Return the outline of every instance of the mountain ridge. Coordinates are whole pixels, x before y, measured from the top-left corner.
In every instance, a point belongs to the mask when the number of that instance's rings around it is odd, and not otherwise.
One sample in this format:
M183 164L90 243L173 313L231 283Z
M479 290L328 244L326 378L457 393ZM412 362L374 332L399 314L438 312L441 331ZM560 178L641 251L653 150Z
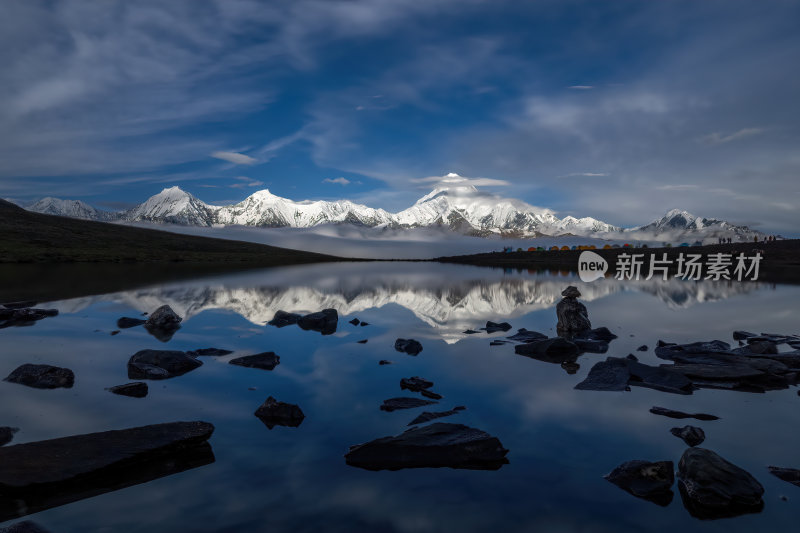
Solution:
M571 235L611 239L652 240L683 240L731 238L737 241L748 241L763 234L746 226L739 226L722 220L699 217L678 209L672 209L660 218L640 226L624 228L589 217L580 218L569 216L560 219L549 209L535 207L520 200L503 198L482 191L471 185L455 185L438 186L404 210L394 213L345 200L328 201L316 200L295 201L272 194L268 189L256 191L240 202L223 206L208 204L177 186L168 187L134 208L117 212L101 211L80 201L45 198L26 208L31 211L91 220L164 223L194 226L238 225L277 228L306 228L327 224L347 224L377 228L403 229L425 227L443 227L461 234L484 237L494 235L510 237L565 236Z

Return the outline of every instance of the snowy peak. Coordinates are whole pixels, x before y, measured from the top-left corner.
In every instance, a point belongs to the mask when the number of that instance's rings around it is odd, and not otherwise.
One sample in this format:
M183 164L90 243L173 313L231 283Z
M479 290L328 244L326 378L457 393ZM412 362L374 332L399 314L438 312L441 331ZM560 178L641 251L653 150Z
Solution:
M50 197L45 197L27 208L27 209L38 213L90 220L109 220L111 214L97 209L81 201L75 200L67 200Z
M206 204L177 186L166 188L142 204L124 213L122 219L130 221L168 222L189 225L211 226L213 220L213 211L217 208Z

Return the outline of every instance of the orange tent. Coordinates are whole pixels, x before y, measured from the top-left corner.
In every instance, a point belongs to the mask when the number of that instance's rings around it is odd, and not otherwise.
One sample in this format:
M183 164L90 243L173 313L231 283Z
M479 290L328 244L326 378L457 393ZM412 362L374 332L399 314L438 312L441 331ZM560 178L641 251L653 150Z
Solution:
M536 248L534 247L530 247L526 250L529 252L536 251Z
M604 245L603 249L611 249L612 247L611 245L607 244L605 245Z
M556 250L556 251L560 249L556 246L553 246L549 249L552 251Z
M560 250L564 251L568 251L570 249L569 247L565 245L560 248Z

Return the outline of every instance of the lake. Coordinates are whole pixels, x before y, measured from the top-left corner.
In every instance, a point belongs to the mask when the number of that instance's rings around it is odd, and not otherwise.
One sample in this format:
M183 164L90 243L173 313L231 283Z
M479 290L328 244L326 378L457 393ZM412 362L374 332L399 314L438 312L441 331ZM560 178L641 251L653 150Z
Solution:
M325 264L222 275L101 295L37 304L60 312L30 326L1 329L0 375L5 376L23 363L45 363L73 369L76 383L69 389L40 390L0 381L0 425L21 428L10 445L85 433L182 420L205 420L217 427L210 441L214 458L194 468L31 514L28 518L54 532L103 531L291 531L298 532L581 531L794 531L800 517L800 489L769 474L768 465L800 468L797 388L757 394L703 388L685 396L636 387L624 392L574 390L596 362L632 353L648 365L667 363L652 353L658 339L678 343L717 339L732 343L733 330L797 334L800 287L753 282L619 281L607 278L586 284L567 272L546 274L439 264L390 262ZM704 428L707 447L751 473L765 488L763 512L718 520L696 520L684 507L676 485L672 502L664 507L635 497L602 478L619 464L634 459L678 461L687 445L668 430L688 423ZM421 411L444 411L456 406L467 408L437 422L459 423L488 432L508 448L508 463L495 470L428 468L372 471L347 465L344 458L350 446L403 432ZM555 336L556 306L568 284L578 286L594 327L606 326L617 335L607 354L582 354L575 374L560 366L514 354L514 344L489 345L524 328ZM117 397L104 388L129 382L126 365L131 355L142 349L192 350L211 347L233 350L233 355L201 358L203 366L175 379L151 381L147 398ZM165 343L138 326L112 335L119 317L140 317L166 303L183 318L182 327ZM378 408L386 398L420 395L400 390L401 377L425 377L443 397L437 405L386 413ZM339 312L338 331L330 336L292 326L277 328L265 324L279 311L307 313L333 308ZM301 406L306 418L298 427L266 427L253 413L268 396ZM280 355L280 364L272 371L228 365L232 358L267 351ZM714 413L717 421L674 420L648 412L655 405L684 411ZM420 340L424 350L414 357L393 349L397 337ZM511 323L510 332L465 334L490 321ZM370 325L349 324L354 317Z

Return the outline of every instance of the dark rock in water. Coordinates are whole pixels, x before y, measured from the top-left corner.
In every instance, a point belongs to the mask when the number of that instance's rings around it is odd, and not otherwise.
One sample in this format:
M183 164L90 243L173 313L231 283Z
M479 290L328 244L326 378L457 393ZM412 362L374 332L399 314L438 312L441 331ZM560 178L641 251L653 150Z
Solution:
M700 413L690 414L661 407L655 406L650 409L651 413L677 419L694 418L700 420L706 421L719 420L718 416Z
M415 356L423 350L422 344L413 339L406 339L398 338L395 342L394 349L399 352L403 352Z
M357 326L360 324L360 320L356 318L353 318L353 319L349 321L349 323L355 326Z
M612 472L603 477L607 480L635 496L652 502L662 506L668 505L672 500L674 495L671 489L674 482L674 465L672 461L666 461L652 462L640 460L633 460L624 463L615 468Z
M562 362L560 366L565 370L567 374L572 375L576 374L580 367L579 363L573 362Z
M390 412L396 410L414 408L439 403L435 401L425 400L420 398L406 397L398 397L389 399L383 401L383 403L380 407L380 410Z
M0 533L48 533L48 531L34 522L33 521L26 520L11 525L6 527L0 528Z
M8 443L12 441L14 434L20 430L14 427L2 426L0 429L0 446L3 446Z
M363 339L358 341L357 342L357 343L362 344L366 344L368 341L368 339Z
M214 348L205 348L191 351L187 351L186 354L193 357L204 356L222 356L231 354L233 352L229 350Z
M575 299L581 295L577 288L573 286L568 286L562 293L563 299L557 304L556 309L558 319L557 326L557 334L566 336L583 334L591 329L591 323L588 317L588 312L585 306Z
M655 353L659 358L671 360L677 357L689 355L716 354L730 352L730 345L720 340L714 340L706 342L702 341L682 345L663 343L663 341L659 341L659 346L656 347Z
M776 343L768 340L763 341L759 341L748 343L747 347L749 351L754 354L778 354L778 348Z
M439 394L429 390L424 389L419 391L422 396L435 400L439 400L442 399L442 395Z
M639 361L637 357L636 356L632 354L628 354L626 357L628 360L637 362Z
M669 343L659 339L657 342L656 348L658 348L668 346L676 346L676 343Z
M289 427L297 427L301 424L305 417L300 407L296 405L278 401L271 396L256 410L255 415L270 429L277 425Z
M135 318L126 317L122 317L117 320L117 327L121 329L126 329L142 325L146 323L146 320Z
M409 378L402 378L400 381L400 386L401 390L409 390L413 392L418 392L424 389L431 388L434 384L433 382L416 376Z
M571 340L578 348L582 352L602 354L607 352L609 346L608 342L599 340L576 338L574 336Z
M606 327L598 327L582 334L581 337L592 340L599 340L609 342L618 337Z
M771 473L780 479L790 483L796 486L800 487L800 470L791 468L786 468L771 466L767 467Z
M637 351L646 351L648 350L648 346L646 345L642 345L637 348Z
M515 335L507 337L509 340L527 343L539 340L543 340L548 338L547 335L534 331L528 330L524 328L520 328Z
M515 346L515 353L519 355L523 355L547 362L558 363L575 361L579 353L577 344L559 337L549 339L541 340Z
M113 431L102 432L8 446L0 448L0 522L138 484L214 462L213 452L207 442L215 427L207 422L173 422Z
M169 305L162 305L150 314L144 325L148 329L168 331L178 329L183 319L173 311Z
M142 350L131 356L128 362L128 379L151 379L155 380L166 379L182 375L203 365L201 361L181 351L157 350Z
M120 333L120 330L113 330L115 331L111 331L110 334L112 336L114 336Z
M297 321L298 326L305 330L310 330L319 332L323 335L329 335L335 333L338 325L338 312L334 309L325 309L321 311L313 313L300 317Z
M684 505L692 516L702 519L713 519L738 516L743 514L760 512L763 507L762 495L765 489L751 474L724 459L713 451L702 448L689 448L683 454L678 465L678 482Z
M138 398L146 397L148 393L148 387L147 383L141 382L134 382L126 384L111 387L106 389L107 390L115 394Z
M673 435L682 439L688 446L693 447L699 445L705 440L705 436L704 432L701 428L689 425L687 425L681 428L675 427L670 429L670 431Z
M275 313L275 314L272 320L271 320L266 324L280 328L287 326L296 324L301 317L301 315L294 313L290 313L280 310Z
M379 363L379 365L384 366L382 365L387 365L392 364L392 362L388 360L380 360Z
M397 470L405 468L423 468L446 467L461 469L496 470L508 462L505 457L508 452L498 439L480 430L463 425L438 422L427 426L410 429L400 435L381 438L359 445L352 446L345 456L346 464L370 470Z
M39 389L70 388L74 385L74 373L69 369L43 364L23 364L17 368L7 377L3 380L12 383L16 383Z
M736 340L742 340L746 339L750 337L754 337L758 336L754 333L752 333L745 331L738 330L733 332L733 339Z
M487 333L494 333L500 331L506 332L510 330L512 326L508 322L496 323L491 321L487 321L486 325L484 329L485 329Z
M418 416L407 425L411 426L420 424L425 423L438 418L451 416L464 409L455 408L447 411L437 412L424 412Z
M476 334L480 332L475 330L469 329L466 330L461 333L469 335L474 334Z
M692 394L693 388L692 381L682 374L674 371L669 367L655 367L625 358L630 374L630 378L628 384L634 386L640 386L677 394Z
M13 310L25 308L31 308L36 306L38 302L34 301L20 301L16 302L12 302L2 303L2 307Z
M363 320L360 325L363 327L371 325L367 322L363 322Z
M48 317L58 316L58 309L16 308L12 309L6 308L0 308L0 329L9 327L24 326L29 326L38 321Z
M628 387L628 382L630 375L627 362L619 358L608 358L607 360L596 363L590 370L585 380L577 384L574 388L580 390L611 391L625 391Z
M510 343L510 341L498 340L492 340L489 344L489 346L501 346Z
M236 358L228 362L231 364L251 368L257 368L265 370L273 370L280 362L280 357L273 352L264 352L258 354Z

